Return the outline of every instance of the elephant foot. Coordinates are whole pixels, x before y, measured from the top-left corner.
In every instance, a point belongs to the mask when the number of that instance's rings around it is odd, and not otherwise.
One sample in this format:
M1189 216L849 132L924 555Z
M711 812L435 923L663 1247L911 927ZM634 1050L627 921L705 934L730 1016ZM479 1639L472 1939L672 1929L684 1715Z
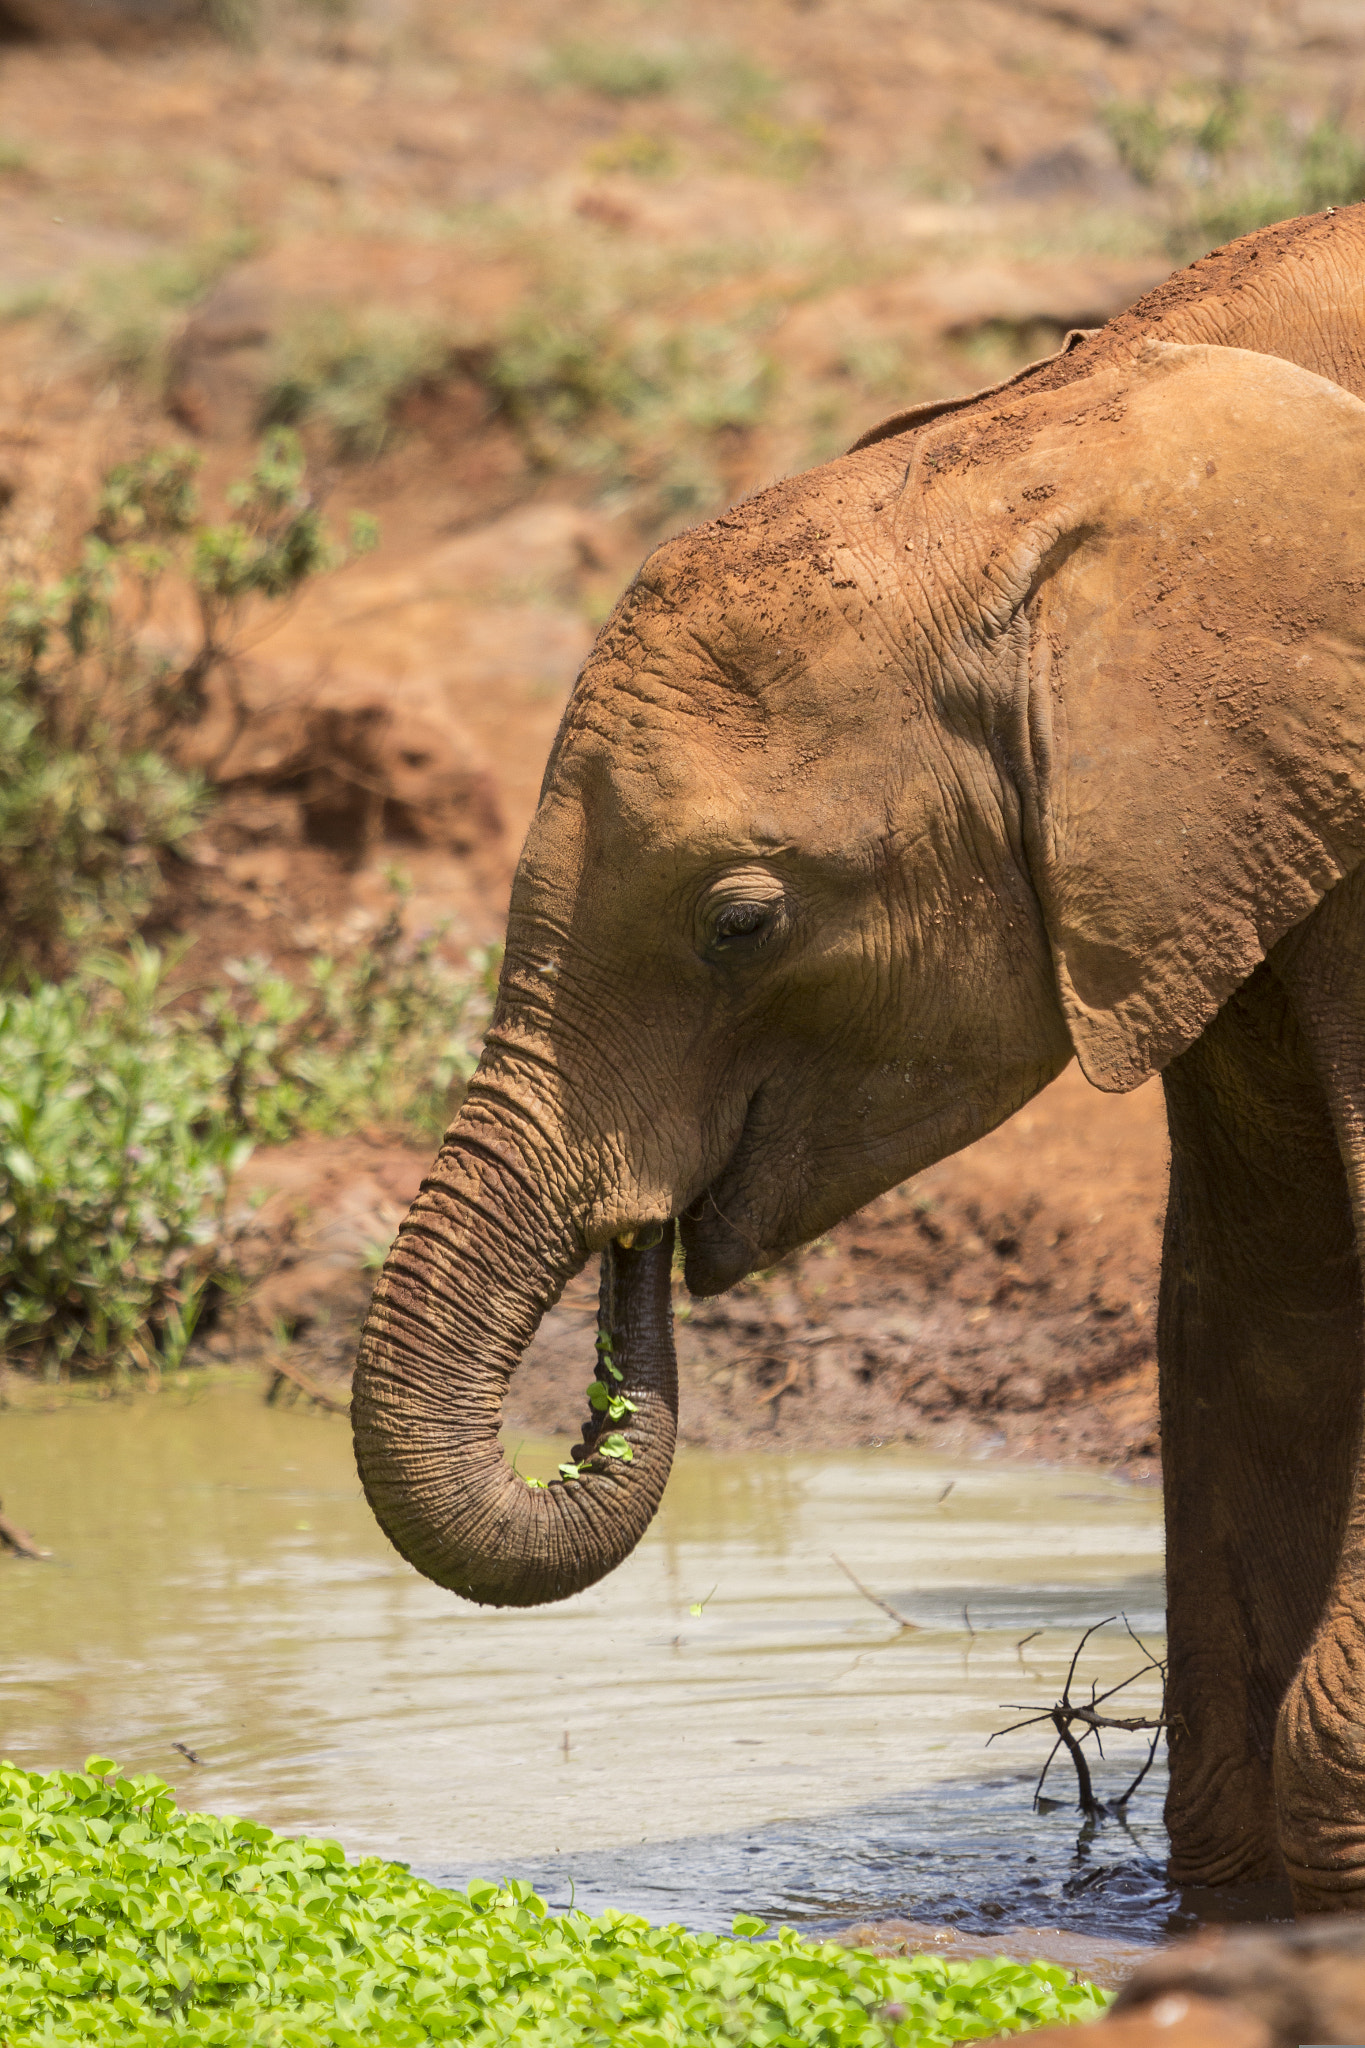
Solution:
M1276 1734L1274 1778L1280 1844L1298 1914L1365 1912L1365 1700L1354 1684L1360 1662L1329 1647L1326 1658L1315 1649L1294 1679L1281 1707Z
M1173 1745L1171 1760L1171 1784L1164 1811L1170 1846L1168 1871L1172 1884L1183 1889L1211 1889L1258 1884L1282 1878L1269 1773L1259 1760L1230 1761L1226 1756L1193 1758Z

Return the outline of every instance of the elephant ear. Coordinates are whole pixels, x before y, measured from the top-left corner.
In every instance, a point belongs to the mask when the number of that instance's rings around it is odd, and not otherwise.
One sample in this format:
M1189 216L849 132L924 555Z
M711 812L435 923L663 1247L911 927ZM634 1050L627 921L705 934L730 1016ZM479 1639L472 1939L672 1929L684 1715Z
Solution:
M1365 405L1335 385L1284 361L1241 350L1146 343L1130 362L986 420L969 445L946 423L922 438L915 462L927 533L935 494L980 534L989 626L1013 652L1016 695L1004 740L1025 797L1026 843L1074 1045L1087 1078L1108 1091L1131 1089L1190 1045L1258 962L1365 853Z

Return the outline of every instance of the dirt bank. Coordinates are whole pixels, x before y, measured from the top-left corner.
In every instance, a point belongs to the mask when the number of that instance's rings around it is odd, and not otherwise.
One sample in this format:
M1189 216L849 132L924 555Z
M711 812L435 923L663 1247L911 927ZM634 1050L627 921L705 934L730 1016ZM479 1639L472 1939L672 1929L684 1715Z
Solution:
M1121 1099L1098 1094L1074 1067L1001 1129L875 1202L800 1255L714 1300L692 1301L678 1282L676 1304L683 1441L726 1449L831 1447L903 1440L951 1452L995 1451L1040 1458L1084 1457L1150 1473L1157 1457L1154 1315L1166 1162L1163 1112L1156 1086ZM223 1357L255 1349L267 1364L281 1355L329 1382L346 1376L370 1283L363 1264L387 1243L428 1162L424 1151L375 1139L307 1140L255 1157L236 1194L242 1260L256 1287L242 1310L210 1340ZM596 1304L595 1266L570 1286L519 1369L507 1403L508 1433L575 1436L584 1420Z

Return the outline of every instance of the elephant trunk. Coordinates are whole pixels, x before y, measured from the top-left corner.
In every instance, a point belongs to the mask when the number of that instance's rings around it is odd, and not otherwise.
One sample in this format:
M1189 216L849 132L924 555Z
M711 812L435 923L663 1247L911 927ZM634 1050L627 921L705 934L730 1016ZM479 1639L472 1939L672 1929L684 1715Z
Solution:
M566 1598L611 1572L638 1543L658 1507L671 1466L676 1434L677 1394L670 1293L673 1223L648 1233L653 1242L615 1243L604 1252L593 1414L573 1458L579 1474L542 1485L522 1479L504 1459L498 1436L505 1388L544 1314L583 1259L566 1221L548 1214L524 1162L499 1132L463 1122L451 1133L385 1264L364 1331L353 1390L353 1422L360 1479L379 1522L400 1552L427 1577L473 1601L494 1606L528 1606Z

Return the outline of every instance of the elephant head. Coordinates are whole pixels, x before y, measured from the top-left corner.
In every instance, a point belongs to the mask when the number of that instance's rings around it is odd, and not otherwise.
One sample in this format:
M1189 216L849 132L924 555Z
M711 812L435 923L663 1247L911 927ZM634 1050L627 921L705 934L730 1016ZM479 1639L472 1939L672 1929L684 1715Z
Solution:
M572 693L515 882L500 996L477 1077L383 1271L362 1345L353 1403L360 1474L382 1526L423 1573L476 1601L521 1605L565 1597L609 1571L637 1542L662 1495L675 1429L668 1281L675 1223L694 1292L720 1291L1008 1116L1077 1054L1098 1086L1130 1088L1191 1043L1268 947L1365 855L1365 777L1350 734L1363 697L1356 610L1365 490L1365 405L1301 369L1240 350L1152 345L1057 391L1011 393L780 484L651 555L604 629ZM604 1253L604 1311L620 1430L590 1427L579 1475L532 1488L504 1462L496 1437L504 1387L546 1308L592 1253Z

